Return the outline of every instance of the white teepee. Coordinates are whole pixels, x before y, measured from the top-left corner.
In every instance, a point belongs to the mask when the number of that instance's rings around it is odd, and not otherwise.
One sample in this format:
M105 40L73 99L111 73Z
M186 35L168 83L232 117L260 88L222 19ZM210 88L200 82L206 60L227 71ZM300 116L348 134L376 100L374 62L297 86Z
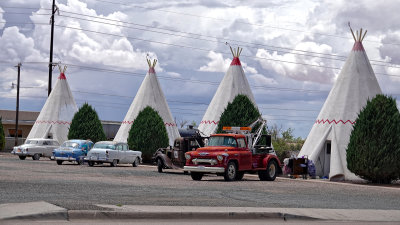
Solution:
M127 142L129 131L137 116L139 112L148 106L152 107L153 109L157 111L163 120L167 131L170 145L173 146L174 140L180 136L176 125L174 121L166 100L161 88L160 84L156 76L154 68L156 64L157 60L154 60L152 65L150 60L147 60L149 66L149 70L138 91L123 121L114 139L116 141Z
M60 66L60 74L54 88L51 92L44 105L27 138L52 138L56 140L61 144L68 139L67 137L72 119L74 115L77 111L77 107L64 73L65 73L66 66L62 71Z
M221 115L227 106L230 101L231 103L237 95L242 94L248 96L251 101L256 105L255 100L246 77L239 58L242 49L239 48L234 50L230 47L233 57L233 59L229 68L219 86L199 126L200 133L204 136L210 136L210 134L214 133L216 129Z
M330 180L356 180L361 179L347 169L346 151L352 129L359 112L367 104L367 99L371 99L377 95L382 93L379 85L361 41L365 38L366 30L363 35L362 29L355 36L352 30L353 37L355 41L354 45L347 59L314 124L298 156L307 156L315 163L317 175L329 177Z

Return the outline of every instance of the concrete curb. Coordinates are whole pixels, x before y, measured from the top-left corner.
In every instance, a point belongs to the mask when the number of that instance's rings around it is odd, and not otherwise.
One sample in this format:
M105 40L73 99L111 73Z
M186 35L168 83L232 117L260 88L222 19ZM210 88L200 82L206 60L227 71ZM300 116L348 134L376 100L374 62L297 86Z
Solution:
M292 219L301 220L320 220L320 219L311 217L275 212L138 212L116 211L106 211L84 210L68 210L68 220L100 220L115 219L119 220L142 219L195 219L199 220L204 219L271 219L294 220Z
M58 212L42 213L25 215L10 217L0 219L0 221L20 220L38 221L49 220L68 220L68 211L64 211L62 212Z

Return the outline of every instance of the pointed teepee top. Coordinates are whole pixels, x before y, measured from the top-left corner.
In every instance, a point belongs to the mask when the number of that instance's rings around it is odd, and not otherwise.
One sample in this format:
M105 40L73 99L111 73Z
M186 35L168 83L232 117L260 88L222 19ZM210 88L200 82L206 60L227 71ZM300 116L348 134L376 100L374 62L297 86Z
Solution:
M348 25L352 34L353 38L355 42L354 46L353 47L352 51L365 51L363 47L362 42L366 36L367 30L363 33L363 29L361 27L360 31L356 30L356 36L354 33L350 25L350 21L348 24Z
M63 69L59 63L58 65L60 72L60 74L58 78L58 79L65 80L66 80L65 72L67 68L67 65L63 66L65 67Z
M152 64L151 60L152 59L150 59L146 57L147 62L149 66L149 71L147 72L151 73L155 73L155 69L154 69L156 65L157 61L157 59L154 59Z
M231 51L233 58L233 59L230 65L232 66L233 65L237 65L241 66L241 61L240 63L239 57L243 49L239 47L236 49L237 48L232 48L229 44L229 43L226 42L227 45L229 45Z

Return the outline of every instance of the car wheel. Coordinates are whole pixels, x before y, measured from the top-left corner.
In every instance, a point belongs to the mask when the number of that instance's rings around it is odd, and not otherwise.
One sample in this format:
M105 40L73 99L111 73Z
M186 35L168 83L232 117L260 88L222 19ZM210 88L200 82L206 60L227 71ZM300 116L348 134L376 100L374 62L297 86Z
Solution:
M116 167L118 162L117 159L114 159L110 164L111 167Z
M95 166L94 165L94 162L92 161L88 161L88 165L91 167Z
M60 165L62 165L63 161L61 160L57 160L57 164Z
M244 176L244 172L237 172L237 175L235 179L238 180L242 180Z
M200 181L202 178L204 174L203 173L195 172L191 172L191 177L193 180Z
M259 178L262 181L274 181L276 177L277 173L277 165L275 161L274 160L270 160L268 163L266 170L263 170L258 172Z
M137 156L135 160L132 164L133 167L137 167L140 163L140 161L138 157Z
M83 165L84 164L84 160L81 158L80 157L77 161L78 166L79 165Z
M40 159L40 155L37 153L33 155L32 158L34 160L39 160Z
M236 164L232 161L231 160L228 164L228 165L225 171L224 176L225 181L234 181L237 175L237 168Z
M160 173L164 172L162 171L163 169L163 163L161 158L158 158L157 163L158 172Z
M21 160L25 160L26 158L26 156L19 156L20 161Z

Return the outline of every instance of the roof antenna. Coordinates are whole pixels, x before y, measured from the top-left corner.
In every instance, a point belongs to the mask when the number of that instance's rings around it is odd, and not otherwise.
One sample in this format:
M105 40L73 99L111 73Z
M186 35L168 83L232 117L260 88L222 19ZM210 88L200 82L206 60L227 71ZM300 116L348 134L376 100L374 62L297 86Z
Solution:
M351 27L350 22L348 22L348 25L351 31L354 41L357 41L353 31Z

